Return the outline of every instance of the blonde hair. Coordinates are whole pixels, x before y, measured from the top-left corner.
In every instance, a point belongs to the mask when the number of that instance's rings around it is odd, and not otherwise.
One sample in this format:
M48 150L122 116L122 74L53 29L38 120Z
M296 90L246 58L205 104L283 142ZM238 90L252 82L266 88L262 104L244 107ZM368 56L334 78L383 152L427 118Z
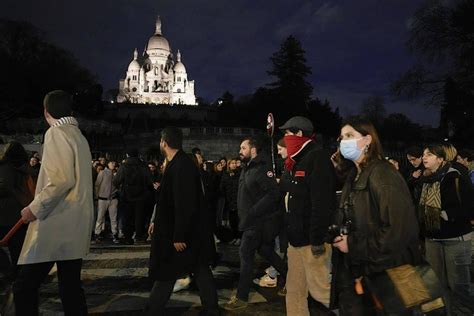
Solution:
M446 161L451 162L456 160L458 153L457 154L457 149L451 144L443 144L442 146L445 153L445 155Z
M226 166L227 172L232 172L234 171L230 170L230 164L233 162L237 162L237 159L229 159L227 162Z

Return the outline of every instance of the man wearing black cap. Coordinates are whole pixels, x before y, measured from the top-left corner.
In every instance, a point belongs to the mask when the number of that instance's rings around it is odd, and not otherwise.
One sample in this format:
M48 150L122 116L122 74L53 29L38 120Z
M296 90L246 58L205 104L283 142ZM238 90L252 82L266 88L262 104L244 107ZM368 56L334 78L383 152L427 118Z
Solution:
M281 179L280 186L283 191L289 192L287 208L288 214L288 225L287 229L289 242L288 253L288 264L286 306L288 315L309 315L307 298L309 293L313 298L327 307L329 306L330 290L330 269L331 247L324 242L331 215L335 208L336 203L335 190L335 175L333 166L330 160L330 155L318 147L311 138L313 127L311 121L304 117L296 116L287 121L280 129L285 133L284 139L287 149L288 156L285 162L285 167L290 175L286 180Z
M71 116L72 97L64 91L56 90L47 94L44 100L44 116L50 126L45 135L42 164L39 173L34 200L22 210L22 220L29 225L19 260L20 272L13 286L16 315L38 315L38 288L55 263L58 269L59 291L65 315L87 315L87 307L81 283L81 273L82 259L88 254L93 220L93 204L92 175L90 169L91 154L88 143L79 129L77 120Z

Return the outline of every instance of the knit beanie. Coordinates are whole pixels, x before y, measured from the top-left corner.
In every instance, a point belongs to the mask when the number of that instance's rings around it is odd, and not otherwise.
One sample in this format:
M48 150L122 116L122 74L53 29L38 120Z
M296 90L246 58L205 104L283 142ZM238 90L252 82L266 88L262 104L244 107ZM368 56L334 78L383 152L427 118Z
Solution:
M43 103L44 107L51 116L56 119L60 119L60 118L72 115L72 98L70 94L64 91L60 90L55 90L48 93L45 97Z

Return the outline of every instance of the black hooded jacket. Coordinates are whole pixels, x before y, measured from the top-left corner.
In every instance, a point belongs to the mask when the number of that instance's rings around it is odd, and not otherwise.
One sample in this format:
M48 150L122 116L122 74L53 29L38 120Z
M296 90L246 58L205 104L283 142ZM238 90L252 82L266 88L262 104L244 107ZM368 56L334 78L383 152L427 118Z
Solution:
M145 163L137 157L128 157L121 166L113 180L113 184L118 188L120 188L120 198L126 201L135 201L145 199L152 186L153 179Z

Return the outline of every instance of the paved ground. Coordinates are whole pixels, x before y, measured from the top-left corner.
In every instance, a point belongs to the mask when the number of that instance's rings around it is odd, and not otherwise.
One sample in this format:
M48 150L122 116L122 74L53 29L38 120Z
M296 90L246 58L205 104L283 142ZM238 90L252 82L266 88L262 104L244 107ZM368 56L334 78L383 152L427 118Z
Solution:
M147 278L148 268L149 246L115 246L110 244L92 245L91 253L84 262L82 275L84 288L87 296L87 300L90 315L140 315L147 301L151 284ZM218 289L219 303L224 304L234 293L234 289L238 280L238 247L223 244L219 246L219 250L223 255L218 265L213 271ZM277 295L277 289L260 289L254 288L250 295L250 307L244 311L225 314L232 315L284 315L284 298ZM168 305L169 315L198 315L200 302L196 287L192 284L190 289L173 294ZM60 302L57 296L57 279L54 271L49 281L41 290L41 309L44 315L62 315Z
M107 243L92 246L91 252L84 262L83 269L83 282L90 315L140 315L147 301L151 285L147 277L148 267L149 246L117 246ZM234 293L238 280L238 247L221 244L218 251L223 255L218 265L213 272L218 286L219 304L224 304ZM250 306L245 310L232 313L226 312L222 315L285 315L285 307L284 298L277 295L277 289L263 289L255 286L250 295ZM200 303L196 287L192 284L190 289L173 294L168 305L168 315L198 315ZM57 277L53 269L48 280L41 289L40 298L42 315L63 315L60 301L57 296ZM266 267L264 263L257 260L256 274ZM474 315L468 311L457 315ZM474 309L474 299L472 301L470 308ZM0 302L5 298L0 294ZM324 315L316 312L311 315Z

